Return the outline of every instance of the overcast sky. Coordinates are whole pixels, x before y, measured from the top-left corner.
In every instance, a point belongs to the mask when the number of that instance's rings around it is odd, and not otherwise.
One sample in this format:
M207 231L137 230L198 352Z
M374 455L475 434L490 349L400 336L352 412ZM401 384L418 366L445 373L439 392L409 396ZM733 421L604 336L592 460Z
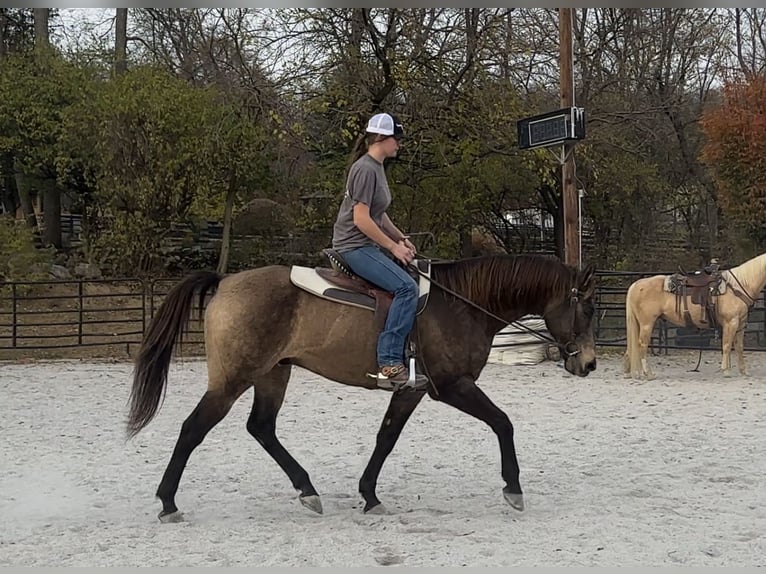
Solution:
M115 12L115 8L89 8L67 9L63 8L59 10L60 19L52 23L52 41L63 46L74 46L84 43L88 43L93 36L109 38L113 37L113 31Z

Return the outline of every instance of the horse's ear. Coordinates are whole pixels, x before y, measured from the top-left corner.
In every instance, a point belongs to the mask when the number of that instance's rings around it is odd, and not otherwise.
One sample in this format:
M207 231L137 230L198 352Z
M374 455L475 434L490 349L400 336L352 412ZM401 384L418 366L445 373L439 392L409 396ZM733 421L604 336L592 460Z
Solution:
M596 285L595 265L591 264L587 264L578 274L578 289L582 294L583 298L587 299L592 298L595 293Z

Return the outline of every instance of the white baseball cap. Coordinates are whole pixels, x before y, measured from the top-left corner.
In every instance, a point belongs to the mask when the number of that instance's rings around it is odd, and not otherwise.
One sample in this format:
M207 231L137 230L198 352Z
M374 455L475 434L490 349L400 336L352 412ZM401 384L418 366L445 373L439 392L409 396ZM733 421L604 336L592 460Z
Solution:
M403 126L395 116L387 113L380 113L371 117L368 122L366 129L366 133L373 133L388 136L395 136L397 139L403 137L404 133Z

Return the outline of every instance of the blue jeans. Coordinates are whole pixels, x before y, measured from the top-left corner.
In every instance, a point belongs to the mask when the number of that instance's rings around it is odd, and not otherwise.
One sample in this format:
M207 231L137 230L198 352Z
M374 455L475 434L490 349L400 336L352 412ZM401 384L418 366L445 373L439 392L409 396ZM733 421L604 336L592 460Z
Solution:
M388 313L384 328L378 339L377 356L379 366L404 363L404 347L406 338L414 325L418 299L418 286L414 279L399 265L389 257L377 246L367 246L340 253L353 272L373 284L392 293L394 297Z

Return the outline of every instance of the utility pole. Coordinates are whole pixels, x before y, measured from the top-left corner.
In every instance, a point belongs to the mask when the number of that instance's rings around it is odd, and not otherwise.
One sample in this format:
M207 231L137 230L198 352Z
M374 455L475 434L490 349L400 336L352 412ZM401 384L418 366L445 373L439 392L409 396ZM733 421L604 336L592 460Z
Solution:
M564 160L562 164L562 200L564 247L565 263L580 267L580 248L578 238L579 219L578 214L578 193L576 187L574 155L574 142L566 142L564 152ZM560 64L560 99L562 108L569 108L574 106L573 46L572 32L573 28L573 8L559 8Z

